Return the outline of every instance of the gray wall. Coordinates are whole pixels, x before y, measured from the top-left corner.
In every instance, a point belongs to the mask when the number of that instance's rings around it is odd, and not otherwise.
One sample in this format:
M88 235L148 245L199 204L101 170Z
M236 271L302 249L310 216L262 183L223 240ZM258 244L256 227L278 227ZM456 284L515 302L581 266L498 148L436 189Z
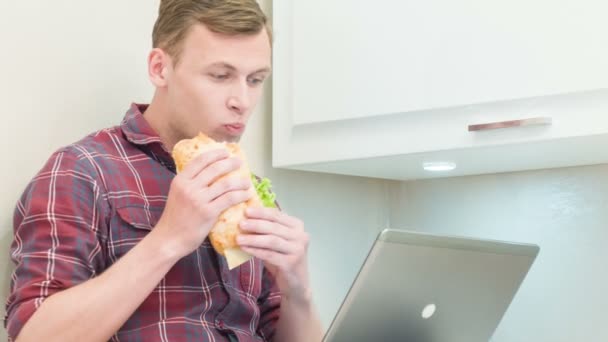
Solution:
M606 324L608 301L608 273L606 263L608 256L608 165L593 166L421 181L403 182L390 190L391 208L390 220L392 227L431 232L534 243L540 245L541 252L495 334L493 341L545 341L549 342L570 341L608 341L608 328Z
M380 229L387 226L388 210L386 195L388 191L382 181L370 179L327 175L303 172L279 171L273 178L279 201L285 211L304 220L312 241L309 250L310 273L314 296L324 327L328 328L332 320L365 258Z

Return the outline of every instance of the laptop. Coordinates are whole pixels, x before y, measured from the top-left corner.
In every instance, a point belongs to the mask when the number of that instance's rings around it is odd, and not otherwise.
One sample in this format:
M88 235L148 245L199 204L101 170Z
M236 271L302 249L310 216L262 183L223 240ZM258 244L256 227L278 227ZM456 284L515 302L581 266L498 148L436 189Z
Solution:
M535 245L436 235L414 232L386 229L380 233L327 332L323 341L334 342L409 341L414 342L485 342L489 341L539 252L539 247Z

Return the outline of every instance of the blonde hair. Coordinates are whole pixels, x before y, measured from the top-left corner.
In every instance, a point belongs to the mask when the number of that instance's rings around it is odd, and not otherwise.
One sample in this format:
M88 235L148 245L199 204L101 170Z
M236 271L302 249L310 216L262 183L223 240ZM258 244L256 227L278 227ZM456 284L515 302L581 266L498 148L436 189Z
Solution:
M183 42L191 27L196 24L203 24L212 32L233 36L240 35L254 35L265 29L272 44L272 33L266 17L256 0L160 0L159 14L154 26L152 37L154 48L161 48L174 59L174 63L178 62L183 46Z

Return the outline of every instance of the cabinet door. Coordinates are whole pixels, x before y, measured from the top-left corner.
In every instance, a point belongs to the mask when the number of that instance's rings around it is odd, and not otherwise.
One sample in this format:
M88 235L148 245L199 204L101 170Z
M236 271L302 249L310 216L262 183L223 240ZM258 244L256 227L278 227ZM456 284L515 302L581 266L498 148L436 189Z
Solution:
M608 11L608 2L596 0L566 1L535 0L491 1L473 0L453 1L443 0L417 1L295 0L274 2L275 45L273 102L274 146L273 161L275 165L322 171L316 164L397 156L428 155L440 151L510 145L592 135L605 132L604 106L608 85L608 30L608 21L602 19ZM538 117L551 117L554 123L548 126L498 131L471 133L466 130L470 124ZM326 169L332 172L377 176L368 168L357 164L342 171L339 167ZM477 167L462 174L494 172L513 168L486 168L476 161ZM522 161L515 169L544 167L542 163L532 165ZM558 162L545 167L571 165L563 158ZM600 106L594 107L585 103L587 99ZM393 167L395 159L388 158Z
M446 107L569 92L608 87L608 35L605 15L608 11L608 2L601 0L556 1L552 0L461 0L431 0L419 1L385 0L368 1L356 0L292 0L275 2L276 49L284 50L291 63L288 70L276 69L279 77L290 76L292 83L289 89L279 89L279 95L291 97L294 123L306 123Z

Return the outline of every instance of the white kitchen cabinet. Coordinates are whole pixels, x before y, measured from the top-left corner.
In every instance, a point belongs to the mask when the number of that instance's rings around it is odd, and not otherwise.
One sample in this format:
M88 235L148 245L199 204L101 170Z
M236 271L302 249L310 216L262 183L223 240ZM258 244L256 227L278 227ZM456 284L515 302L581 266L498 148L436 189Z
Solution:
M608 34L608 22L601 17L608 12L608 4L595 0L567 1L495 1L465 0L457 2L444 0L414 1L293 0L274 2L273 165L279 167L402 180L406 179L477 174L608 162ZM469 132L468 125L536 117L550 118L552 124ZM456 163L456 169L448 173L428 173L422 169L422 162L447 161Z

